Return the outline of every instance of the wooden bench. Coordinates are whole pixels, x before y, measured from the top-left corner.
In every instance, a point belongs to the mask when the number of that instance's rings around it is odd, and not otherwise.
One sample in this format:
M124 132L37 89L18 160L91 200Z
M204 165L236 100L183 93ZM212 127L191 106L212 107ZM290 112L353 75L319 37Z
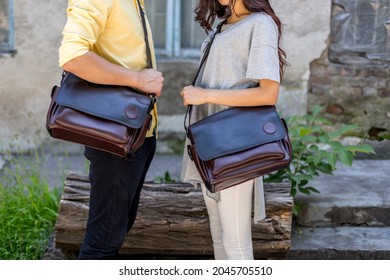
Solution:
M130 258L145 255L151 255L162 259L168 256L182 258L193 256L208 256L212 258L213 252L207 212L201 191L188 184L176 183L163 184L150 182L145 182L142 192L137 218L133 227L126 237L120 252ZM255 259L284 259L290 247L293 199L290 193L290 184L286 183L265 184L265 194L267 218L257 224L253 224L253 241ZM64 185L57 222L55 228L55 244L57 248L67 252L77 252L81 245L84 235L87 220L90 186L88 176L71 173L67 175Z

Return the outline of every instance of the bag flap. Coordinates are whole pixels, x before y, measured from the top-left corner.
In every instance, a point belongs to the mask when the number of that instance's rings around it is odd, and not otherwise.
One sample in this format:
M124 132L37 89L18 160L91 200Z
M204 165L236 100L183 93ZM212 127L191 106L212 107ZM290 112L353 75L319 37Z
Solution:
M69 72L63 78L58 93L54 100L60 105L81 111L82 112L116 122L132 128L140 128L144 123L147 115L153 107L154 99L139 93L132 88L123 86L103 85L91 83L84 80Z
M283 139L287 132L282 120L273 106L260 106L258 107L236 107L230 108L207 117L189 126L189 133L191 134L199 156L203 160L210 160L218 157L237 152L274 141Z

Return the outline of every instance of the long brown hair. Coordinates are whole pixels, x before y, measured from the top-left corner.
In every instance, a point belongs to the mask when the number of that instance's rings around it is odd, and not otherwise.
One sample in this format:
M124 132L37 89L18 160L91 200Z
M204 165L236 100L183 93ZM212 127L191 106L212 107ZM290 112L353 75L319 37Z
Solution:
M216 18L224 19L230 16L232 10L235 4L236 0L229 0L229 6L222 6L218 0L199 0L196 8L195 9L195 20L199 22L200 26L207 32L211 31ZM282 31L282 24L280 20L276 15L268 0L242 0L244 6L248 11L253 12L262 12L269 15L273 19L276 24L278 28L278 53L279 59L280 79L282 80L284 73L285 68L288 64L286 60L286 54L280 47L280 42Z

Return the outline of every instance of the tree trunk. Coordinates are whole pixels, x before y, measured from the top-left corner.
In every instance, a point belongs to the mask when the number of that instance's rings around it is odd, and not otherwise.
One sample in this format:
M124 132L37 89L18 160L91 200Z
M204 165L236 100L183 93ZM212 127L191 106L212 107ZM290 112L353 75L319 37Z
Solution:
M206 255L212 257L213 251L207 212L201 191L188 184L177 183L161 184L145 182L142 192L137 218L133 227L127 235L119 253L129 255L182 256L197 256ZM290 185L286 183L264 185L267 219L252 225L252 232L255 259L284 259L290 247L293 199L290 194ZM55 237L56 247L60 249L78 251L83 240L88 214L88 209L90 185L87 176L73 174L69 174L66 179L60 203L59 213L55 229Z

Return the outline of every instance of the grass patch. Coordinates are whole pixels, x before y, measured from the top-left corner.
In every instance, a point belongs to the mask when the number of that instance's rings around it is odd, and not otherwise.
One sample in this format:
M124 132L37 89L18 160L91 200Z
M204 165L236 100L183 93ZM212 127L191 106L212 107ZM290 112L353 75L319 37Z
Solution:
M7 260L37 260L42 258L56 222L61 191L57 188L49 188L47 181L40 175L39 158L26 163L25 158L8 154L6 159L10 159L6 167L0 170L0 225L0 259Z

